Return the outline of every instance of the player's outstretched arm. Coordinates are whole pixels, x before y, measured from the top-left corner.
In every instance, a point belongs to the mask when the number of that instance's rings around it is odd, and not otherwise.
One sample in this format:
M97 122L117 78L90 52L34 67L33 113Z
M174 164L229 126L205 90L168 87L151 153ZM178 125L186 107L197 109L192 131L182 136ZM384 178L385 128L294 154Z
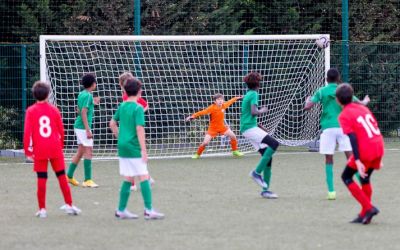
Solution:
M251 114L254 116L258 116L267 112L269 110L265 107L261 107L263 108L258 109L257 105L252 105L251 108Z
M111 119L110 123L109 121L109 126L112 132L116 138L118 138L119 132L118 126L117 122L113 119Z
M308 111L309 110L315 105L315 103L311 101L311 97L309 95L306 99L306 104L305 102L304 110Z
M224 103L224 108L227 108L237 101L243 98L243 96L239 96L237 97L231 98L231 99Z
M193 117L193 115L186 117L185 120L187 122L192 120L196 118Z
M369 104L370 100L370 99L369 95L366 95L363 100L362 103L365 107L366 106Z

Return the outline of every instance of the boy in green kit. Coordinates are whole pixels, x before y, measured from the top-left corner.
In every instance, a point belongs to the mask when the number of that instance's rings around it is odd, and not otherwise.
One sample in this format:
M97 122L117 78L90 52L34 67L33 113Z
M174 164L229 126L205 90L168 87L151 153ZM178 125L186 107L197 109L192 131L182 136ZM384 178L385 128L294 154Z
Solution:
M116 112L113 118L110 122L110 127L113 133L118 140L118 150L120 174L124 179L121 186L119 205L115 213L116 217L122 219L138 219L137 215L130 212L126 209L130 193L130 189L133 181L140 185L142 195L144 202L144 219L160 219L164 218L164 214L155 211L152 206L152 194L147 165L147 153L145 139L145 132L144 127L145 123L144 116L144 108L136 102L141 95L141 82L135 78L131 78L126 81L124 88L128 98L125 102L121 103Z
M68 169L67 175L69 183L75 186L79 186L79 183L73 176L76 169L82 157L84 158L84 181L82 184L83 187L88 187L95 188L99 186L92 180L92 165L93 143L93 135L91 130L94 110L94 105L98 105L100 101L100 97L93 97L93 92L96 88L96 77L92 74L85 74L82 78L81 83L85 89L78 94L78 115L74 124L74 131L77 137L78 149L77 153L73 156L72 161Z
M327 85L318 89L312 97L308 97L304 109L309 110L317 103L321 103L322 107L322 113L320 122L322 131L320 138L320 142L319 153L325 155L325 164L326 180L328 191L327 200L336 200L336 193L334 188L333 157L337 143L338 145L338 150L345 153L347 160L352 154L352 148L348 137L343 132L339 124L338 118L343 108L336 102L336 90L341 80L339 70L332 68L327 71ZM353 101L358 102L363 105L367 105L370 97L366 96L363 101L359 101L356 97Z

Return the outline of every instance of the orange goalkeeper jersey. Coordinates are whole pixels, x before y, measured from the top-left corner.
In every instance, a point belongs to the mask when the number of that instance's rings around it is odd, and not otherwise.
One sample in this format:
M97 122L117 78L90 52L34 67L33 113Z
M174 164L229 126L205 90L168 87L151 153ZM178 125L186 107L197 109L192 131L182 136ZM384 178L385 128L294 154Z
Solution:
M214 103L205 109L198 112L194 114L193 115L194 118L205 115L209 114L210 115L210 119L209 130L216 131L221 131L227 128L224 122L225 110L240 98L235 97L224 103L219 107Z

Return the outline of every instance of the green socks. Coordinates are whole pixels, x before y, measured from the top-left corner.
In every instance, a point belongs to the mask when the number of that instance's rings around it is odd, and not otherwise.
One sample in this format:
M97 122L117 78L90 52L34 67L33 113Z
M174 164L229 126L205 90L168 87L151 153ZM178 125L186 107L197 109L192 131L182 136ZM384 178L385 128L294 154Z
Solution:
M92 179L92 160L90 159L84 159L84 171L85 181ZM74 163L70 163L67 173L67 175L69 178L73 178L74 173L78 165Z
M92 178L92 160L90 159L84 159L84 171L85 181L93 179Z
M152 193L150 184L149 180L145 180L140 183L141 191L144 203L144 205L147 210L151 210L152 208Z
M271 174L271 168L272 170L271 166L268 166L264 169L263 174L263 178L265 182L266 182L268 186L267 188L263 188L263 191L267 191L268 190L270 186Z
M125 181L123 181L121 186L120 193L120 198L119 203L118 210L122 212L123 211L126 209L128 200L130 195L131 182Z
M68 169L67 174L67 175L69 178L73 178L74 173L78 165L74 163L71 162Z
M268 147L262 156L262 157L257 166L255 171L256 171L257 174L261 174L267 166L267 165L272 158L272 156L275 152L274 150L269 147Z
M334 181L333 168L333 164L326 164L325 170L326 172L326 181L329 193L330 192L334 192Z

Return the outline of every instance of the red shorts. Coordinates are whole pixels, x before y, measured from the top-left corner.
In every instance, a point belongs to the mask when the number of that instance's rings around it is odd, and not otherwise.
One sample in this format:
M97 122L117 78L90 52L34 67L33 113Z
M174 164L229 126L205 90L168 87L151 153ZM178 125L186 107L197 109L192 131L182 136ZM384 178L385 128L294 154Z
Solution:
M213 138L219 135L222 135L230 128L226 127L222 127L224 128L214 129L209 129L206 134L210 135Z
M34 160L34 172L47 172L48 164L49 160L50 161L53 171L56 172L60 171L65 170L65 165L64 158L55 158L51 159L46 159Z
M361 160L361 162L365 165L366 169L380 169L383 155L372 160L364 161L366 160ZM353 154L349 159L347 163L347 167L348 166L353 169L357 170L357 168Z

